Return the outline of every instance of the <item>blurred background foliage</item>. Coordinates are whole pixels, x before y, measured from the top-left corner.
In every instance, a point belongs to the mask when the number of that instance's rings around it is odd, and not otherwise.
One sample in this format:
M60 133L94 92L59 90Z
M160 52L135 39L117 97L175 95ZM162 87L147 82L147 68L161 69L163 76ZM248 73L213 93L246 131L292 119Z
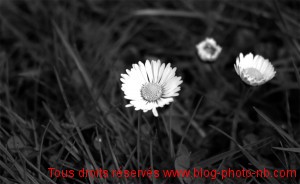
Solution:
M231 136L242 146L253 145L246 149L259 162L260 166L270 168L299 169L299 153L275 150L274 146L292 148L299 146L300 136L299 60L300 56L299 36L300 30L300 2L295 0L281 1L276 0L258 1L164 0L143 1L139 0L90 0L78 1L56 0L1 0L0 5L0 119L0 144L5 145L1 152L2 167L6 165L21 178L33 181L32 177L39 182L47 180L40 173L47 173L47 168L55 166L68 169L95 168L95 164L104 168L116 168L118 164L135 170L138 166L136 151L137 137L140 137L141 144L139 148L142 168L149 168L152 160L155 169L169 169L176 168L176 152L188 155L185 162L205 168L252 168L256 167L231 141L210 125L217 127ZM160 118L153 118L150 112L142 115L141 134L138 133L138 114L131 108L125 108L126 101L120 88L120 75L133 64L148 59L159 59L177 68L176 74L183 77L182 90L172 105L159 110ZM235 72L233 66L239 53L246 54L250 52L268 58L274 66L277 73L274 79L259 87L252 87L250 95L245 97L246 86ZM223 49L217 61L211 64L201 62L196 54L195 45L207 37L213 37ZM23 175L6 155L5 148L20 165L24 156L41 171L39 172L29 167L23 169L29 173ZM6 168L0 171L2 181L17 181ZM256 112L253 106L272 120L272 124ZM85 141L77 135L76 124L81 131ZM180 182L176 179L165 179L166 182ZM72 179L66 180L62 179L57 182L71 182ZM179 147L182 136L184 146ZM287 183L297 181L286 179ZM235 131L233 125L235 121L237 126ZM281 132L287 132L288 138ZM153 145L153 153L149 152ZM147 178L143 182L151 182Z

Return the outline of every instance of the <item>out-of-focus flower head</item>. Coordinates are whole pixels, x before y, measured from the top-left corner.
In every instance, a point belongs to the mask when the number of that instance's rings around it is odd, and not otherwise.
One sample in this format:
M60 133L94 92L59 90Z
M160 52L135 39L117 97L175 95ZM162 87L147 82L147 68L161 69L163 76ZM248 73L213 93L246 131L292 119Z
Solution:
M206 62L211 62L217 59L222 50L222 48L218 45L217 44L215 40L211 38L206 38L206 39L196 45L197 52L199 56L201 59L202 60Z

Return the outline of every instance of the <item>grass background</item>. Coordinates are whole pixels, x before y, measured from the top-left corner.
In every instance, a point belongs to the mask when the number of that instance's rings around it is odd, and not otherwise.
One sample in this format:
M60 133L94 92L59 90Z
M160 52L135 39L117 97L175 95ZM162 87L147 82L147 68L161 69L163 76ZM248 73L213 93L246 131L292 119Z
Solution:
M221 169L231 168L236 169L297 169L299 175L300 129L300 104L299 91L300 87L299 66L300 51L299 40L299 1L294 0L282 1L271 0L261 1L158 0L151 1L133 0L128 1L114 0L88 0L78 1L56 0L1 0L0 5L0 162L0 182L5 183L153 183L235 183L299 183L299 178L272 179L268 178L229 178L224 181L219 180L164 178L111 178L106 180L94 178L49 178L48 167L62 169L115 169L120 167L128 169L186 169L190 168ZM126 101L120 88L120 75L133 64L148 59L160 59L164 62L171 62L173 67L177 67L176 75L183 77L182 90L172 105L159 110L159 118L154 118L151 113L140 114L131 108L125 108ZM234 70L233 65L240 52L246 54L250 52L261 55L271 61L277 73L274 79L259 87L249 87L244 84ZM224 48L216 63L208 64L199 61L194 45L207 37L212 37Z

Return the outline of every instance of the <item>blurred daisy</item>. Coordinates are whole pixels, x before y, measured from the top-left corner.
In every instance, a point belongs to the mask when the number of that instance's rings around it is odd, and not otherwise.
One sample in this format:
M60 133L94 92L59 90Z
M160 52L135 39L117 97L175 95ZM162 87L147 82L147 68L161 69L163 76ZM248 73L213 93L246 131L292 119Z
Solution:
M145 63L140 62L137 64L133 64L132 70L126 70L127 74L121 74L121 80L123 83L121 88L124 92L125 98L130 100L130 104L126 105L126 107L134 106L136 110L142 110L145 112L152 110L154 116L158 116L157 107L162 107L168 104L173 101L173 97L178 96L180 89L179 85L182 83L181 77L175 76L176 68L171 68L170 63L166 65L165 64L161 64L160 60L154 61L153 59L150 64L148 59Z
M220 53L222 49L219 45L217 45L216 41L214 39L210 38L206 38L205 40L196 45L196 47L199 57L204 61L208 61L212 62L212 61L216 60Z
M242 52L237 59L236 63L234 66L237 73L241 78L244 82L250 85L255 86L261 85L272 79L275 75L276 73L273 66L269 61L269 60L265 59L261 56L257 55L254 57L252 53L247 54L244 58Z

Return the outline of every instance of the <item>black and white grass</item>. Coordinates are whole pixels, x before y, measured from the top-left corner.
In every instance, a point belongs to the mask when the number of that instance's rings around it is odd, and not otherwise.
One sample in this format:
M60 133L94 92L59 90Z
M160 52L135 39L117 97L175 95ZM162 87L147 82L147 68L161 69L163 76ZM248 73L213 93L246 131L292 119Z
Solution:
M293 171L299 175L300 155L300 108L299 41L300 29L299 2L294 0L235 1L187 0L85 0L80 1L60 0L0 0L0 183L181 183L299 183L299 177L290 176ZM83 169L95 170L100 168L104 170L164 170L201 168L211 170L234 169L248 169L291 170L289 176L264 178L258 177L222 178L218 176L213 182L211 178L151 177L80 177L76 173ZM62 177L59 172L74 171L74 176ZM48 168L58 169L54 177Z

